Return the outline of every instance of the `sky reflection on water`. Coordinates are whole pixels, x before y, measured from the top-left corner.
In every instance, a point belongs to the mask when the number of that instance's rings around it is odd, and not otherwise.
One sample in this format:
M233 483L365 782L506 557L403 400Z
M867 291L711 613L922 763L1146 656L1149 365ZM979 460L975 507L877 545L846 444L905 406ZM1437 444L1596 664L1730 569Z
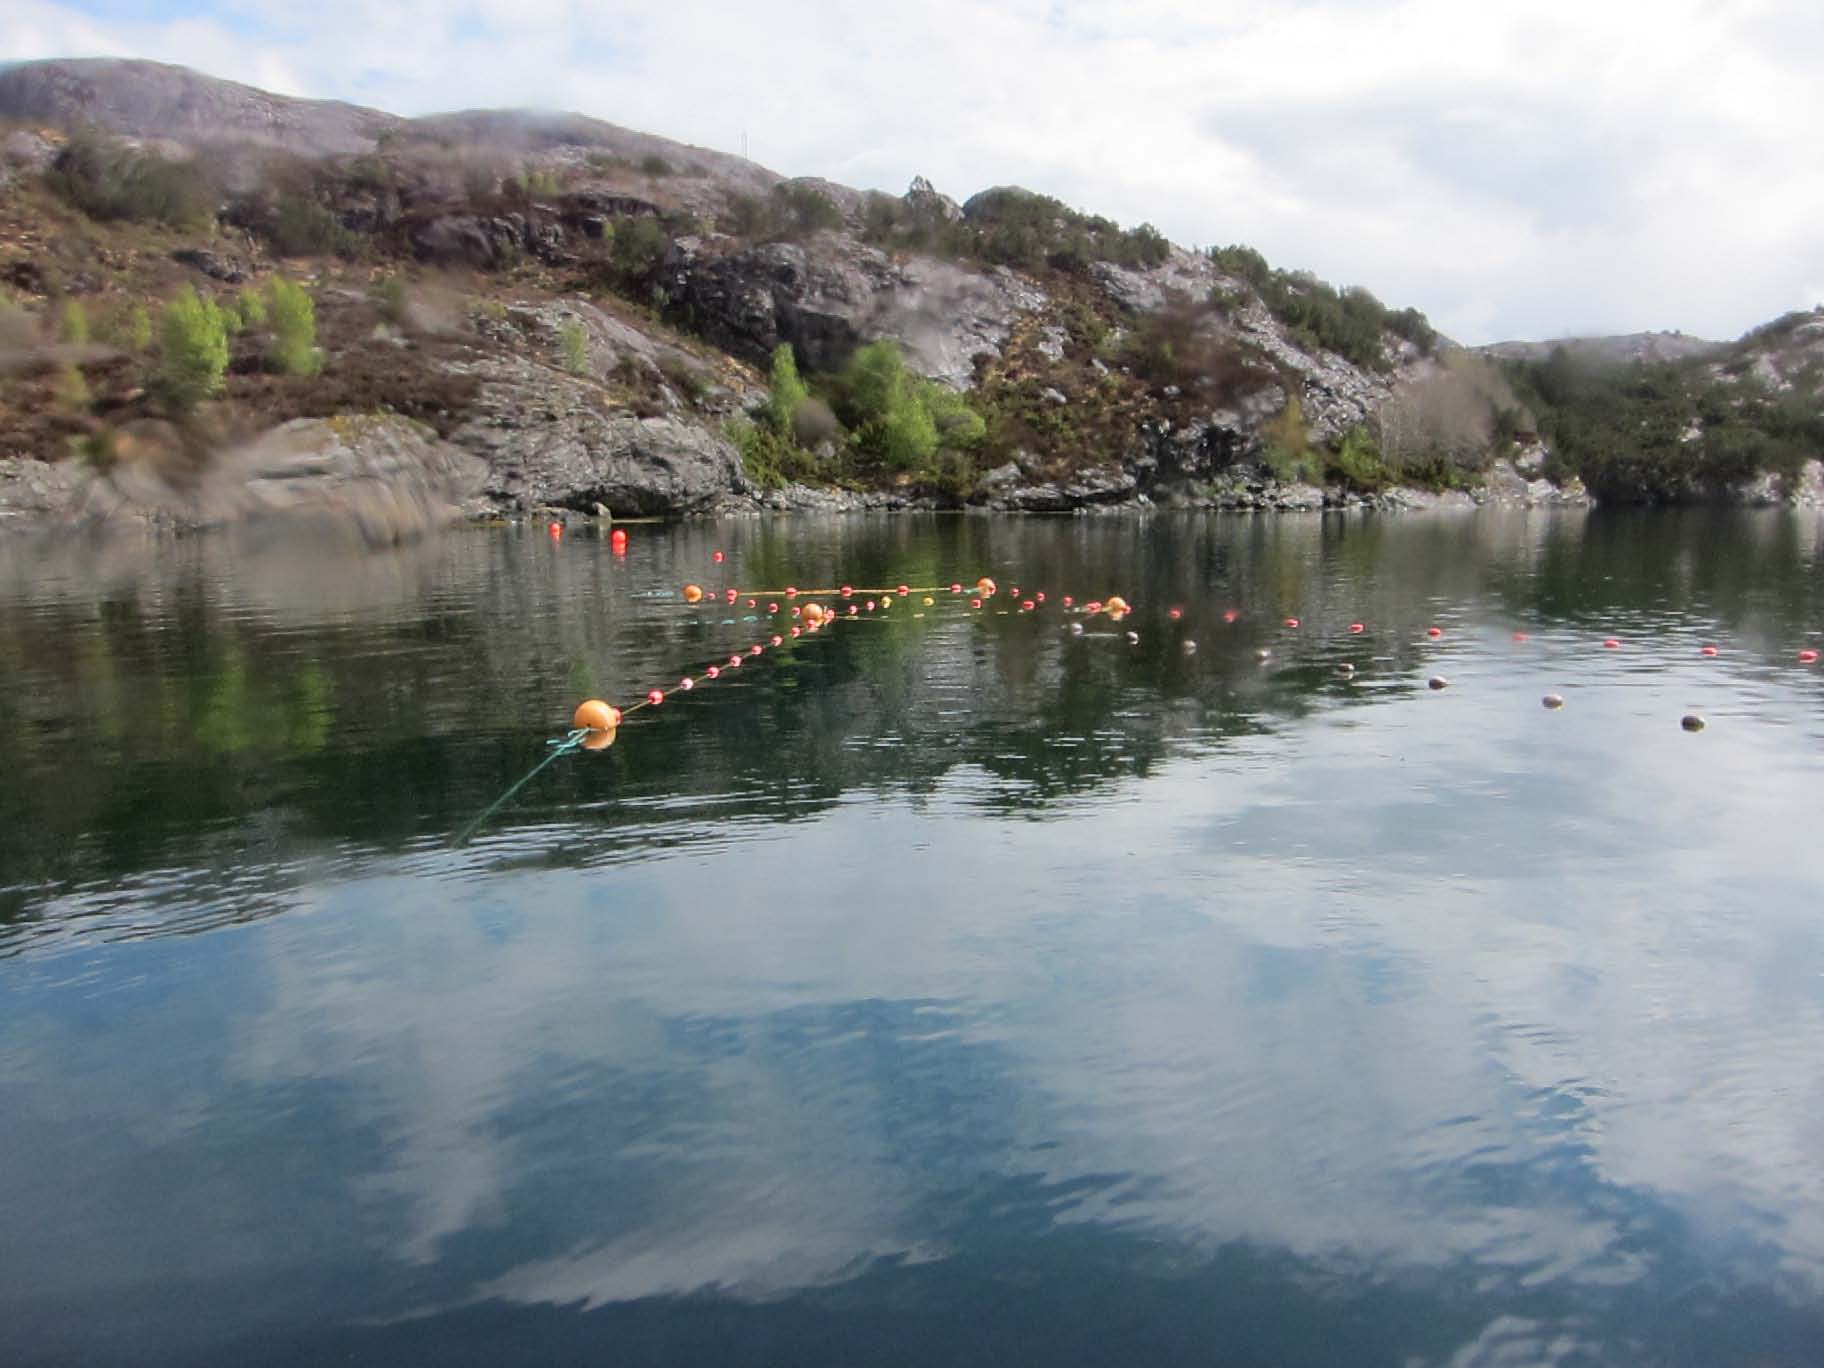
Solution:
M1824 756L1824 679L1790 666L1788 646L1819 627L1815 523L1202 520L810 524L803 553L949 574L986 559L1141 598L1141 648L1077 641L1021 621L866 627L630 727L612 752L567 760L464 851L447 837L530 762L580 684L646 680L701 643L648 593L739 534L755 558L787 554L763 528L652 532L650 565L474 535L386 567L377 597L316 620L213 551L160 586L130 588L140 625L123 638L71 588L0 594L0 647L28 684L0 720L32 786L9 789L7 852L34 859L0 928L0 1266L0 1313L18 1362L479 1362L603 1354L625 1361L1079 1361L1808 1363L1824 1337L1823 854L1807 838ZM66 733L96 725L145 744L58 779ZM304 668L320 672L325 726L270 726ZM1179 599L1201 650L1184 658L1157 608ZM32 649L58 631L83 669ZM1234 600L1251 616L1225 639L1216 614ZM1688 707L1712 719L1699 737L1677 730ZM158 700L136 729L112 709Z

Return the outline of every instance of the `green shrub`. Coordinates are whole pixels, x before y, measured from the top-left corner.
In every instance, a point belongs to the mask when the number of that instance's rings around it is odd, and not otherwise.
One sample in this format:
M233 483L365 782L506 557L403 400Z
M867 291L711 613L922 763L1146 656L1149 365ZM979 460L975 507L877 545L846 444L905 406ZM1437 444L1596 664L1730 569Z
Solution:
M198 401L220 391L229 358L228 340L222 313L211 299L201 297L187 285L165 306L160 328L160 353L151 388L165 404L181 412L193 407Z
M268 236L275 250L283 256L301 256L330 254L351 255L358 246L358 238L341 224L334 214L313 199L301 194L289 194L280 199L268 230Z
M127 342L133 352L143 353L151 347L153 332L150 314L145 305L135 305L127 319Z
M266 304L272 335L269 358L276 370L285 375L314 375L321 369L322 357L316 346L316 331L314 303L309 294L301 285L276 277L269 284Z
M199 228L211 219L216 205L216 191L193 162L172 160L116 146L84 132L71 139L46 175L47 182L56 193L87 215L98 220L146 220L186 229Z
M81 370L73 364L66 364L59 369L55 386L55 400L59 408L69 412L78 413L86 411L92 403L92 395Z
M906 370L898 345L884 338L856 349L838 382L839 415L855 433L861 450L897 470L916 470L926 467L939 450L965 451L980 443L986 431L983 419L959 395Z
M60 330L62 341L69 344L80 344L87 343L92 335L86 311L78 300L68 300L63 308L60 323Z
M1366 428L1359 425L1350 428L1328 461L1329 472L1351 488L1363 492L1373 492L1384 488L1392 482L1392 474L1383 462L1378 449Z
M673 167L663 157L656 154L649 154L642 158L639 164L641 171L648 175L655 176L667 176L673 173Z
M237 298L237 310L247 326L264 326L267 321L267 311L264 297L254 286L249 285L242 288Z
M794 435L794 421L798 408L809 396L809 391L799 376L792 347L789 343L780 343L773 352L769 380L768 416L775 432L790 436Z
M1265 443L1264 462L1275 477L1283 481L1320 481L1323 473L1322 460L1311 450L1308 428L1303 418L1301 401L1296 394L1289 394L1285 406L1280 413L1261 426L1261 435Z
M581 321L572 316L565 318L559 329L559 339L563 368L570 373L579 376L585 374L588 368L587 335Z
M814 459L795 444L791 438L774 431L769 423L760 423L741 417L730 421L726 432L741 453L745 473L757 484L768 489L778 488L790 481L808 478L817 473Z
M406 313L406 293L404 283L398 276L388 276L377 283L370 294L370 302L383 319L395 327L404 324Z
M649 217L638 217L622 221L613 234L611 251L614 263L621 276L629 283L644 283L656 272L671 244L671 239L657 219Z

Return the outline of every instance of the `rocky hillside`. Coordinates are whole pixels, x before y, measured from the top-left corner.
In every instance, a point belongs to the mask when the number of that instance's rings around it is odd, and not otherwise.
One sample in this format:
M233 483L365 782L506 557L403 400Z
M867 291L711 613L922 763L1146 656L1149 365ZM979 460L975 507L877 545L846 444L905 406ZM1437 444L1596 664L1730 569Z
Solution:
M919 180L901 197L778 175L744 160L578 116L485 111L409 120L341 104L293 100L153 63L68 61L0 70L0 508L108 510L108 516L250 516L275 504L220 494L221 468L258 482L272 451L287 453L302 505L379 500L363 527L411 529L419 517L388 514L385 472L422 464L405 502L481 512L692 513L768 506L968 503L1043 511L1143 502L1234 507L1416 498L1400 486L1532 500L1582 496L1515 475L1499 458L1521 452L1529 419L1495 363L1451 347L1418 314L1269 265L1246 247L1194 252L1013 186L984 191L960 204ZM287 282L304 285L314 331L301 340L291 304ZM314 466L295 452L314 440L326 454ZM356 428L299 423L356 417Z

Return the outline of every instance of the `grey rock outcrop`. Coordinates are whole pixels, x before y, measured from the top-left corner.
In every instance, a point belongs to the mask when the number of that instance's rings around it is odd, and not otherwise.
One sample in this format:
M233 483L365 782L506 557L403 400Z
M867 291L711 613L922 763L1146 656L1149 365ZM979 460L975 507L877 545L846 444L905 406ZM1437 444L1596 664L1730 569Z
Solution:
M669 395L670 411L645 417L611 402L595 381L562 373L522 355L504 355L473 363L472 373L482 382L467 421L450 433L450 441L485 462L488 474L472 510L525 511L548 507L593 512L599 504L620 515L682 515L710 511L731 493L748 489L738 451L701 416L686 411L681 396Z
M267 520L287 524L310 522L355 532L367 545L389 545L413 539L460 517L461 505L481 488L486 473L482 463L402 417L295 419L245 443L216 452L199 467L147 459L124 459L104 470L73 461L52 464L30 461L0 461L0 519L89 525L108 524L195 529Z
M1019 317L1046 304L1044 292L1004 269L978 271L922 256L897 263L880 250L830 234L808 244L776 242L732 251L717 251L715 242L697 238L679 239L665 263L664 275L671 298L697 318L708 335L746 358L762 364L779 342L791 342L802 364L814 369L838 367L859 343L890 336L902 344L910 368L959 390L970 383L977 353L999 354Z

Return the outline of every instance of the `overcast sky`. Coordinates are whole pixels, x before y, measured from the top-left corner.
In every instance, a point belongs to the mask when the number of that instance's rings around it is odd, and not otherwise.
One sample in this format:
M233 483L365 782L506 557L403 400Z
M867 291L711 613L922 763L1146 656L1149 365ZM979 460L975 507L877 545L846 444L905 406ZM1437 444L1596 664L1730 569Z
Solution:
M1787 310L1824 302L1824 0L1011 0L864 6L843 0L626 4L616 0L277 0L211 5L172 0L5 0L0 59L120 54L172 61L287 93L347 99L407 114L483 106L559 106L694 143L750 154L775 170L899 192L918 173L959 199L994 183L1019 183L1132 224L1146 219L1185 245L1250 242L1271 259L1420 308L1463 342L1668 328L1727 338Z

